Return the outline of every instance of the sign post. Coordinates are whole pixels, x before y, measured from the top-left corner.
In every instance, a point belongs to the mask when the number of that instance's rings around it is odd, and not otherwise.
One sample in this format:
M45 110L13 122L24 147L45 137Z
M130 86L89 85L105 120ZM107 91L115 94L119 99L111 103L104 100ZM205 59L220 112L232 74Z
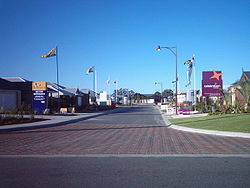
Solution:
M45 110L47 107L47 82L32 82L32 90L33 96L32 109L34 113L37 113L42 114Z

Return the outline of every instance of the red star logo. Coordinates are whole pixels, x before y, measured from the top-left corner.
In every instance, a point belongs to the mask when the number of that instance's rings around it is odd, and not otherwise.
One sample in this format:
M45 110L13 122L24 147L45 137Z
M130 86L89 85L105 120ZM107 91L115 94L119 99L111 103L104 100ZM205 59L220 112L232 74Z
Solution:
M219 80L220 80L220 76L224 74L225 73L217 73L214 69L213 72L214 75L210 77L210 79L214 79L212 78Z

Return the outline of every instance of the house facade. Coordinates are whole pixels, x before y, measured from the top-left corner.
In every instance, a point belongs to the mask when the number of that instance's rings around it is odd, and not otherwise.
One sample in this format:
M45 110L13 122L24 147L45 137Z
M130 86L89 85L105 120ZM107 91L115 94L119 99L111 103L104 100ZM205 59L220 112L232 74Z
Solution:
M249 84L250 86L250 71L243 71L241 77L239 81L235 83L235 85L230 88L232 96L231 97L231 101L233 106L240 105L240 106L244 106L248 101L247 102L245 98L242 93L241 91L240 93L241 85L240 87L240 82L245 82ZM250 93L247 94L250 95Z
M12 111L17 108L21 108L21 107L25 110L30 110L32 105L32 82L27 80L20 77L3 77L1 78L0 79L0 111L3 112L8 111Z

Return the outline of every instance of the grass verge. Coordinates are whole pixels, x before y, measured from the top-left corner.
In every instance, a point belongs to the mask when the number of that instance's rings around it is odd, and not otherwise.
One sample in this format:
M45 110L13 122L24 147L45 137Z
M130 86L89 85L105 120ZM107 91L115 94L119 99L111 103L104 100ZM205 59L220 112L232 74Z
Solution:
M231 114L219 115L200 117L185 118L175 119L170 119L171 123L180 126L201 129L213 130L224 131L237 132L250 133L250 113L245 113L247 114Z

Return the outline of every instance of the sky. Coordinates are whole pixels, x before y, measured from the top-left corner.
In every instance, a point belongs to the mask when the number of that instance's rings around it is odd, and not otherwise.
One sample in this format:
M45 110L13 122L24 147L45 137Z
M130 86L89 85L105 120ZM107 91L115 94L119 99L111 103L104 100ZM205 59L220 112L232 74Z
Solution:
M114 81L118 81L118 87L131 89L137 92L148 94L160 90L160 85L155 85L155 82L163 83L163 89L174 89L172 81L175 80L175 56L168 50L163 48L160 52L156 50L157 46L177 46L178 54L178 65L179 89L193 89L193 77L191 87L184 87L187 83L185 62L195 54L196 58L195 64L196 70L196 88L201 89L202 71L210 71L215 70L224 72L222 77L224 85L228 85L241 78L242 68L246 71L250 71L250 0L244 0L170 0L96 0L92 1L82 0L50 0L0 0L0 48L1 60L0 77L21 77L31 81L45 81L56 82L56 64L55 57L44 59L40 57L47 53L54 47L58 45L59 81L64 87L93 89L93 74L85 75L86 70L92 66L96 67L98 86L98 91L108 90L106 81L110 75L111 90L115 89Z

